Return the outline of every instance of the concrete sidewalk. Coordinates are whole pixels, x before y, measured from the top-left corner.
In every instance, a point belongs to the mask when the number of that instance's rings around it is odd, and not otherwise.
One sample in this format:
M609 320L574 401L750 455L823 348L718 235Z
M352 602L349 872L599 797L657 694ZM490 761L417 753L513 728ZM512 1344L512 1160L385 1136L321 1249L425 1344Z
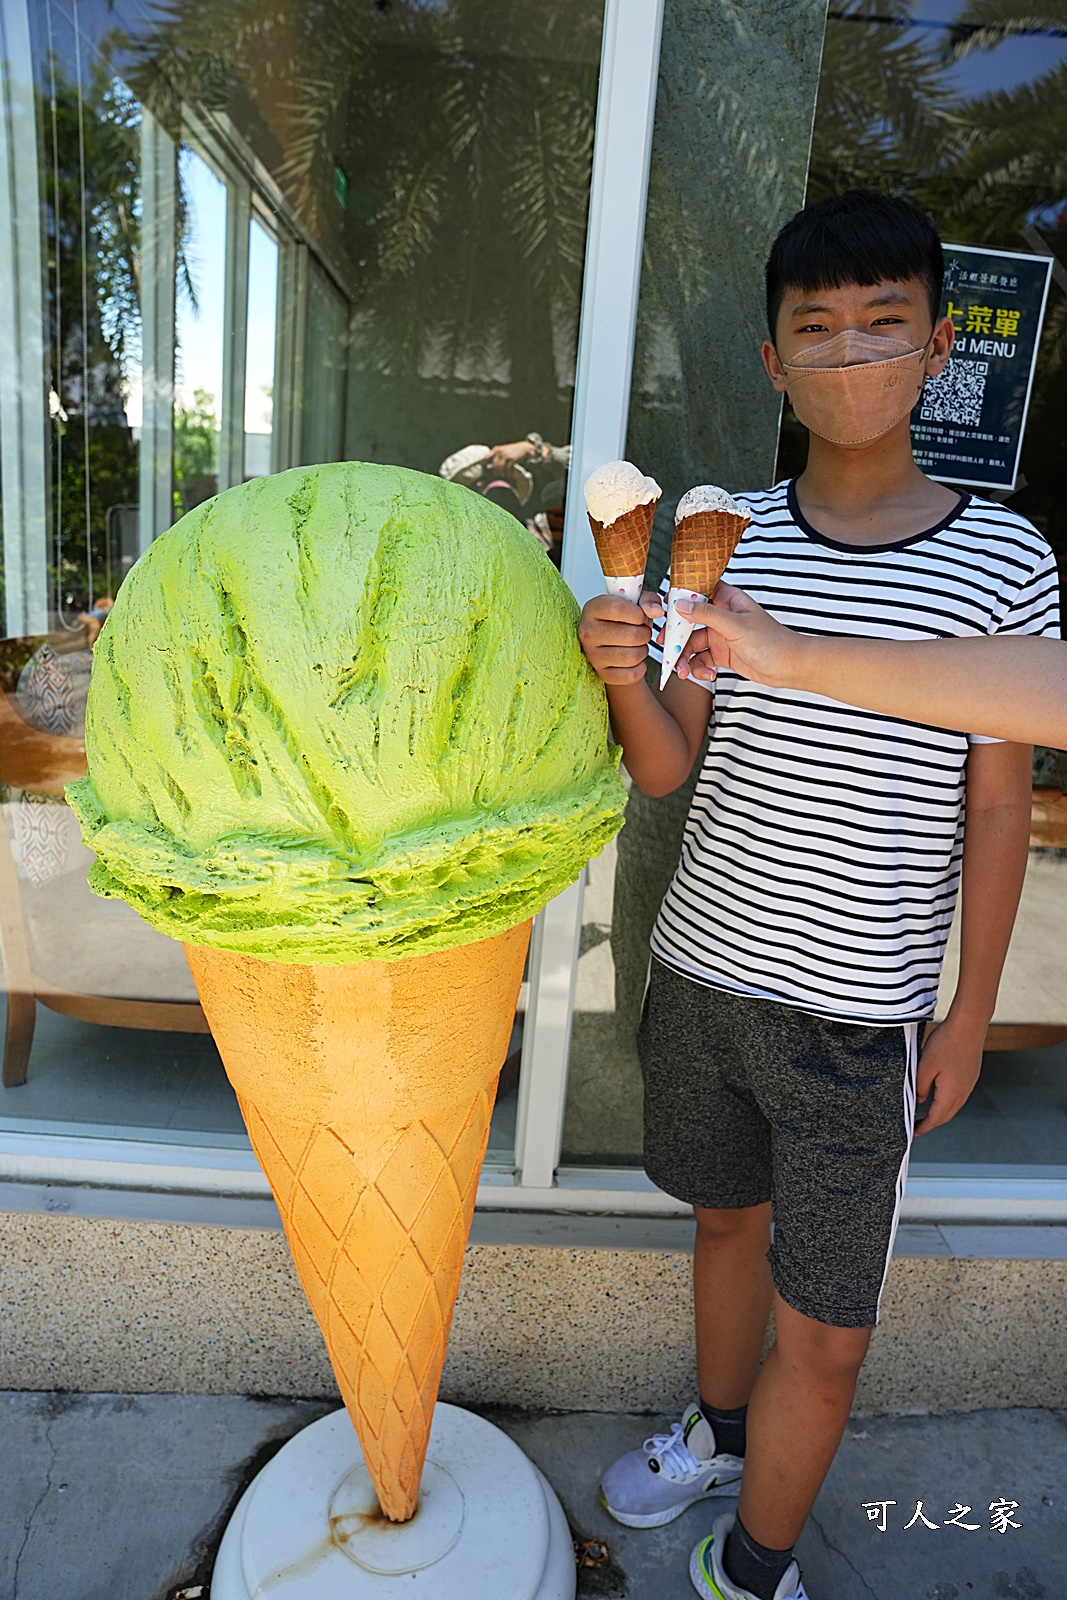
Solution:
M227 1514L251 1476L291 1433L333 1407L319 1403L216 1397L34 1394L0 1394L0 1597L4 1600L175 1600L185 1590L192 1600L208 1600L212 1561ZM810 1600L1061 1600L1067 1569L1067 1412L1016 1410L942 1416L864 1419L851 1425L799 1549ZM693 1509L667 1529L637 1534L616 1525L597 1505L597 1472L659 1425L646 1417L589 1413L552 1415L484 1410L540 1464L561 1496L576 1538L604 1540L609 1564L582 1571L578 1594L608 1600L692 1600L687 1568L689 1551L724 1501ZM991 1532L989 1505L996 1500L1017 1501L1016 1528ZM863 1502L890 1501L885 1534L869 1519ZM958 1520L980 1527L944 1526L959 1503L974 1508ZM934 1530L919 1521L905 1531L919 1501Z

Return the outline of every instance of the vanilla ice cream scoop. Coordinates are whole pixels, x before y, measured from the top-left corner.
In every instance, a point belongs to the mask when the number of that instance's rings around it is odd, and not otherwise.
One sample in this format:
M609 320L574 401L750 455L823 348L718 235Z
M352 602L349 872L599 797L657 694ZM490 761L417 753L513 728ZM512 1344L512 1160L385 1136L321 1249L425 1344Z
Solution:
M610 526L621 516L640 506L649 504L659 499L662 491L653 478L641 473L637 467L626 461L614 461L605 464L592 473L585 483L584 493L589 516L604 526Z

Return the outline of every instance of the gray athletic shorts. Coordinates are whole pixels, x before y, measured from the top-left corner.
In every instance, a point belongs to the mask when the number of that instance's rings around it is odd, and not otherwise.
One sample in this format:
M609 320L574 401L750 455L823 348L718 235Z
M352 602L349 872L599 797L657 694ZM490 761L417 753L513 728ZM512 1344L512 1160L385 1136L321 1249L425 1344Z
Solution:
M774 1227L769 1259L776 1290L791 1307L815 1320L844 1328L875 1325L897 1225L914 1119L918 1024L869 1027L822 1017L776 1002L717 990L688 979L654 958L637 1041L644 1078L644 1149L647 1174L667 1193L701 1208L741 1208L771 1202Z

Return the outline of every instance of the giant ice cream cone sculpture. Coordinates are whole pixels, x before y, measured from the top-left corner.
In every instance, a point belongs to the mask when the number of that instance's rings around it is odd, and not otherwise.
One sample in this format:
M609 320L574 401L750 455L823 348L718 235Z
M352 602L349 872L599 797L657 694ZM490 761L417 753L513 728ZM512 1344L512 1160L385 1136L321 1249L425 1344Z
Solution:
M693 630L693 623L677 611L678 599L705 600L711 597L751 519L749 510L717 486L701 485L688 491L677 504L672 548L667 612L662 639L662 663L660 689L664 687Z
M661 494L659 485L629 462L616 460L598 468L583 485L587 511L608 593L621 595L636 604L640 599L656 507Z
M99 893L124 897L153 925L185 943L199 992L260 1159L386 1516L401 1522L413 1514L495 1091L521 982L530 919L619 828L623 798L601 690L576 645L576 606L549 561L513 518L463 488L399 469L342 463L252 481L197 509L159 539L131 572L98 644L85 729L90 775L68 791L97 859L90 882Z
M523 970L530 925L525 923L492 938L430 955L333 967L286 964L202 947L187 946L198 991L242 1108L251 1141L274 1193L301 1281L325 1337L334 1371L386 1516L402 1522L414 1511L499 1072L506 1050Z

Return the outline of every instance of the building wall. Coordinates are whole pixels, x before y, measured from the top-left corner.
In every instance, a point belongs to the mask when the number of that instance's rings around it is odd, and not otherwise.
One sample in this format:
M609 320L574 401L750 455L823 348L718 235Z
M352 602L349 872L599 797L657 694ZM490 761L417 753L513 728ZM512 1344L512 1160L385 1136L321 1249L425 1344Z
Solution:
M6 1320L0 1355L0 1388L124 1392L242 1393L318 1397L336 1393L322 1343L279 1232L124 1222L51 1215L0 1214L0 1291ZM689 1253L676 1250L585 1249L477 1244L469 1247L441 1395L449 1400L567 1410L673 1410L693 1397ZM859 1414L1067 1404L1067 1261L898 1257L893 1261L883 1311L856 1397Z

